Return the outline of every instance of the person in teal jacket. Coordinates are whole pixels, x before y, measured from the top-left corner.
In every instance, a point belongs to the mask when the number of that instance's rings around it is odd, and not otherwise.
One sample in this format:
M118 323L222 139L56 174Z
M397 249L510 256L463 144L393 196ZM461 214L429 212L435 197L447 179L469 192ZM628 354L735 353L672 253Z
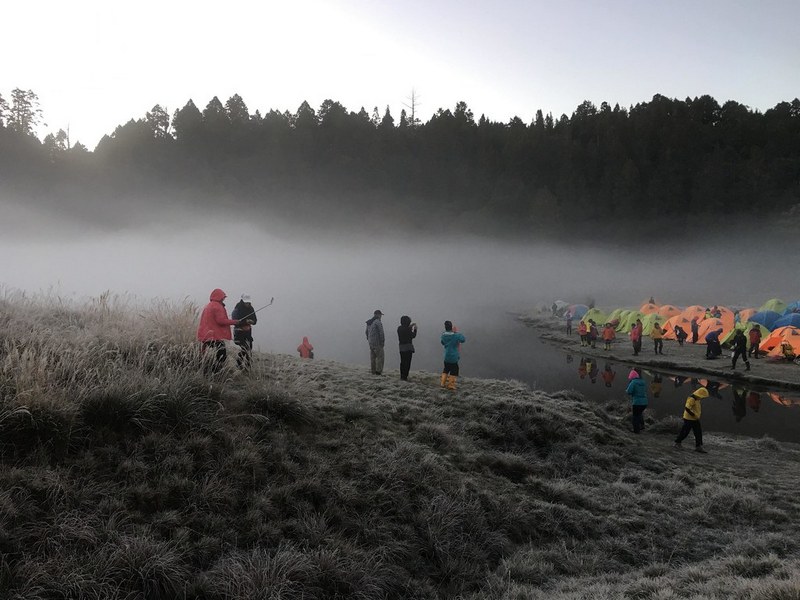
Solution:
M451 321L445 321L444 325L445 329L441 336L441 343L444 347L444 368L441 377L441 386L452 390L456 390L456 381L459 374L459 367L458 363L460 359L459 347L461 343L465 343L466 339L462 333L454 331L453 325Z
M630 396L631 402L632 419L633 432L638 435L644 427L643 411L648 407L647 388L644 381L636 370L632 368L628 377L629 383L625 392Z

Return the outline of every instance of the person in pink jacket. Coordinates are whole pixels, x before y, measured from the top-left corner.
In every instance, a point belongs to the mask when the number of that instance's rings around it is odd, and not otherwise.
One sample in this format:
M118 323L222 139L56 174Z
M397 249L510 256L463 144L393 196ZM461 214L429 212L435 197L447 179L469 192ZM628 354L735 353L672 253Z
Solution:
M202 344L203 355L209 348L216 353L210 364L211 373L219 372L226 359L227 355L225 340L232 340L231 326L238 325L239 321L229 318L223 301L227 297L224 291L218 288L211 292L209 302L202 311L196 337Z
M304 336L301 344L296 348L301 358L306 359L313 359L314 357L313 351L314 349L307 337Z

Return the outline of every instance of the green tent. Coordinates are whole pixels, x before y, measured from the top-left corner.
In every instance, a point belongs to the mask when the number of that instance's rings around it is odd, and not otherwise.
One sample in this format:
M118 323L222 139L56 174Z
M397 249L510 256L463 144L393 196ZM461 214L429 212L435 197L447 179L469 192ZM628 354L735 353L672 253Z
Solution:
M754 323L736 323L733 329L726 335L720 339L720 344L728 344L733 338L737 330L743 330L747 335L754 325L760 329L762 336L762 340L766 340L770 336L770 331L762 325ZM748 339L748 349L749 347L749 337Z
M617 319L621 320L621 315L626 312L627 312L627 309L617 308L608 315L607 320L609 322L613 321L613 320Z
M665 319L660 315L656 313L653 313L640 317L642 321L643 327L643 336L649 336L653 329L654 325L657 321L662 329L667 319Z
M773 298L764 303L759 309L759 311L773 311L782 314L785 312L787 305L785 302L777 298Z
M580 320L588 324L590 319L594 320L598 327L602 327L607 321L607 317L606 314L596 308L591 308Z
M620 318L620 322L616 329L617 332L627 333L631 330L637 319L643 318L644 316L641 312L634 310L630 310L625 313Z

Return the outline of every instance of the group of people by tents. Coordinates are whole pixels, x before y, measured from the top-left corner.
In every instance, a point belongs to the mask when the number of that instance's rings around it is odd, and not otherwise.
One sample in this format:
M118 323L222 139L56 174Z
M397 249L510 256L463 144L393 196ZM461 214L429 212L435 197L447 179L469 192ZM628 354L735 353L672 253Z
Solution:
M556 301L551 308L554 314L565 319L567 333L572 334L574 320L578 321L577 332L581 337L581 345L594 347L597 340L602 338L605 350L609 350L618 333L624 333L630 337L635 356L641 352L643 337L652 338L654 354L663 354L663 340L675 340L681 345L688 342L707 345L706 357L710 359L720 357L723 345L729 345L733 350L733 368L740 356L749 369L749 357L759 358L762 354L772 359L794 361L800 354L800 301L786 303L778 299L771 299L759 308L733 309L717 305L710 307L694 305L682 309L672 304L656 304L652 298L638 309L631 310L619 308L607 314L595 307Z

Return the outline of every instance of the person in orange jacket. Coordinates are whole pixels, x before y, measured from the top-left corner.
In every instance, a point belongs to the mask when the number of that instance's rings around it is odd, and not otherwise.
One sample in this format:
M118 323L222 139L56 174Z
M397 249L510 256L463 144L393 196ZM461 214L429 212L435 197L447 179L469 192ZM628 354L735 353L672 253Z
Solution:
M296 348L301 358L306 359L314 359L313 347L310 343L307 337L304 336L301 344Z
M603 330L602 335L604 342L604 350L611 350L611 346L616 336L614 327L612 327L610 323L606 323Z
M203 355L209 348L216 353L210 364L211 373L219 372L225 362L227 355L225 340L232 340L231 326L239 325L240 321L229 318L223 301L227 296L223 290L218 288L211 291L209 303L203 309L197 331L197 338L202 344ZM209 366L207 362L206 369Z

